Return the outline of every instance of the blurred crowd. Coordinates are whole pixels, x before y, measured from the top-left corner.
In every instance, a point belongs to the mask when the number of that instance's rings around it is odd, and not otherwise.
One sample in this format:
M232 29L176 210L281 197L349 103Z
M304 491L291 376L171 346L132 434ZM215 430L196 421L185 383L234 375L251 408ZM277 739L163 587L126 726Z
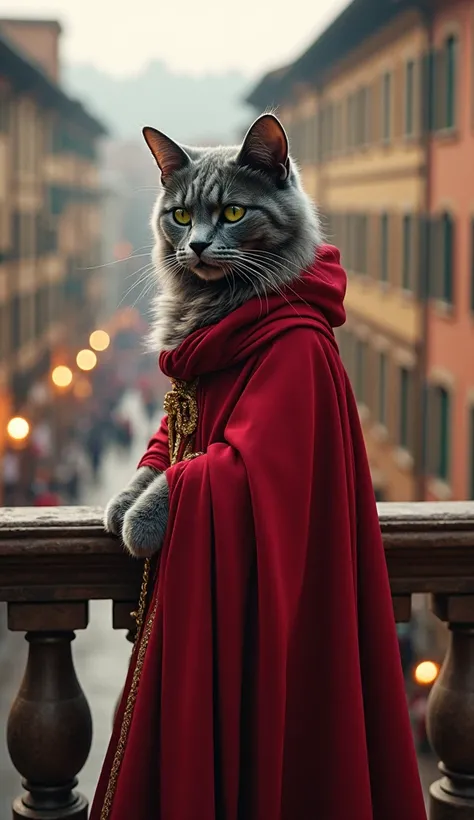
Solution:
M102 462L109 447L114 445L128 452L133 444L133 422L123 407L123 399L129 391L139 392L147 419L152 423L162 401L164 386L160 387L156 361L140 352L126 352L122 350L111 354L101 362L90 376L90 395L79 400L74 395L62 396L56 401L52 412L44 414L33 427L27 441L20 447L12 442L4 452L2 460L3 504L7 506L49 506L80 503L84 483L99 483Z

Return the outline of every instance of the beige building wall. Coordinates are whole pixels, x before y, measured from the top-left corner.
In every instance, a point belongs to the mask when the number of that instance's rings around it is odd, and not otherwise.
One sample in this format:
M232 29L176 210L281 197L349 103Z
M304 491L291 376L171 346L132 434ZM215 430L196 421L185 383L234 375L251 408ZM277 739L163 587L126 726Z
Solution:
M414 467L417 404L419 400L418 352L422 334L422 313L418 297L421 230L426 204L426 171L422 116L422 66L427 47L426 30L416 13L403 14L331 70L331 74L315 84L296 89L292 99L279 112L289 133L291 147L300 167L303 184L319 208L327 241L339 245L349 277L346 301L347 325L339 335L341 351L357 395L375 487L385 500L414 500L417 490Z

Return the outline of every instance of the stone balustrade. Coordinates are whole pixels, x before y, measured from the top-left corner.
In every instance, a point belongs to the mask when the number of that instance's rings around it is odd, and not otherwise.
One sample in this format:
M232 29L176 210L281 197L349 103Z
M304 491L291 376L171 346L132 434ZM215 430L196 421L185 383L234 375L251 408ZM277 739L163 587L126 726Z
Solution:
M130 612L135 607L141 579L141 564L127 557L117 540L103 533L100 510L80 507L53 509L0 509L0 600L8 603L8 629L25 632L29 647L25 673L8 719L7 742L13 764L21 776L24 793L13 802L12 818L35 820L87 820L88 802L77 789L77 777L88 756L93 739L90 710L74 668L71 646L76 630L88 628L88 601L95 599L112 600L112 628L134 630ZM431 693L428 714L428 731L433 748L440 761L440 778L430 789L430 820L474 820L474 503L450 503L446 504L382 504L379 508L396 618L402 622L410 619L412 596L416 593L429 593L434 614L449 626L449 647L443 668Z

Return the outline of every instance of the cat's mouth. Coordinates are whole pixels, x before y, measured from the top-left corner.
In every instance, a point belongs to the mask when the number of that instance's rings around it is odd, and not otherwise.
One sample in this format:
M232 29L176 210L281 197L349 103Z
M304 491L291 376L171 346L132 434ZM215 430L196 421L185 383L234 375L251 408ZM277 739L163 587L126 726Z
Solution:
M220 267L216 265L211 265L200 260L196 265L193 266L193 272L200 278L206 281L216 281L224 278L224 270Z

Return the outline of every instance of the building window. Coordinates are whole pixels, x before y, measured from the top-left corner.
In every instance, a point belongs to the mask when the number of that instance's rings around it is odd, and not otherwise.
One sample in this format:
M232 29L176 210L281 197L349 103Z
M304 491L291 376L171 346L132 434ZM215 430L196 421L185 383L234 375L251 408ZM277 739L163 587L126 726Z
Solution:
M7 356L8 349L7 334L7 305L0 303L0 364Z
M21 330L22 330L21 325L22 314L21 307L21 300L19 294L15 294L12 298L11 303L11 307L9 312L10 318L10 348L15 354L20 348L22 339Z
M355 272L360 274L367 275L367 246L368 220L366 215L354 215L353 219L354 221L353 231L354 237L354 264Z
M430 474L442 481L448 482L450 469L450 417L451 413L449 392L443 386L435 386L430 389L429 416L430 442L429 440Z
M387 354L383 352L379 352L378 369L378 403L377 414L378 422L385 427L387 426Z
M443 214L441 219L442 241L442 259L441 300L449 304L453 303L453 278L454 256L454 223L450 214Z
M413 221L411 215L405 215L403 218L403 238L402 261L402 286L403 290L410 291L412 290L412 257L413 235Z
M445 128L452 128L455 126L456 114L456 93L457 71L457 38L452 36L447 39L445 46L446 70L446 115Z
M471 244L470 251L471 285L470 299L471 305L471 311L474 312L474 216L471 220L470 231L470 238Z
M10 100L9 96L2 91L0 91L0 133L8 133L9 129L10 121Z
M354 131L355 118L354 113L354 97L351 93L348 98L347 103L347 145L350 151L354 146L355 142Z
M400 447L406 450L411 450L411 415L413 382L413 376L412 371L404 367L400 368L400 384L399 427L399 443Z
M345 241L346 259L346 263L348 267L348 271L352 274L353 266L353 233L352 229L353 223L353 218L351 214L346 214L345 219Z
M439 458L437 475L443 480L448 480L449 474L449 470L450 454L449 450L450 422L450 397L448 391L441 387L438 389L439 397L440 422L439 435Z
M382 214L380 218L380 280L383 282L388 282L389 276L389 219L388 214Z
M382 84L382 139L387 142L390 141L391 135L391 118L392 113L391 109L392 105L392 75L388 72L383 75Z
M405 91L405 132L406 136L412 136L414 132L414 112L415 90L415 62L411 60L406 63L406 73L405 80L406 84Z
M366 398L366 373L367 351L367 343L358 339L356 340L355 353L355 386L354 384L356 400L360 404L365 404Z
M424 89L425 106L424 127L429 131L435 130L436 125L436 106L437 94L436 71L436 52L431 48L425 56L423 61L424 69L424 79L423 77Z

